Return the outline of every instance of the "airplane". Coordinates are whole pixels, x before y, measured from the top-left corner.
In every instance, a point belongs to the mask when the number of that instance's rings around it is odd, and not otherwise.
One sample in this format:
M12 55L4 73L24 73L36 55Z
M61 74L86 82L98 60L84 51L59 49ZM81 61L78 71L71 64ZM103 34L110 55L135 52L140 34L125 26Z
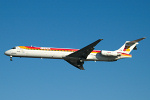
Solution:
M117 50L113 51L99 50L94 50L94 48L99 42L103 40L104 39L99 39L96 41L80 49L74 49L64 48L60 48L42 47L24 46L17 46L12 48L12 49L5 51L5 53L4 54L10 57L10 61L12 61L12 57L20 57L37 58L41 58L58 59L63 59L72 65L80 69L80 70L84 70L83 63L84 65L84 61L116 61L120 59L126 58L130 58L133 56L129 53L133 50L137 50L137 49L136 45L139 44L138 42L146 38L145 37L132 41L126 41L122 47Z

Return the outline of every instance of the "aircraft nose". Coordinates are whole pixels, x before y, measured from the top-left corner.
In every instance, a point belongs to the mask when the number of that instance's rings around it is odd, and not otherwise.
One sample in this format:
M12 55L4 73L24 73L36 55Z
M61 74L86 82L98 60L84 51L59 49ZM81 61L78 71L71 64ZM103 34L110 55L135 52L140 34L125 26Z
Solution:
M9 56L10 54L10 50L7 50L7 52L6 50L4 54Z

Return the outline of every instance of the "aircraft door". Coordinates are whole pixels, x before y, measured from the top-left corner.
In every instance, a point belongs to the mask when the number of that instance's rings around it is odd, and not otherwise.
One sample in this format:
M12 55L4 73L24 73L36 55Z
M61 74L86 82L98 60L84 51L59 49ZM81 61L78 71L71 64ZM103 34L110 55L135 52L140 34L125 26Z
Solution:
M17 54L21 56L24 56L25 54L24 50L18 47L17 50Z

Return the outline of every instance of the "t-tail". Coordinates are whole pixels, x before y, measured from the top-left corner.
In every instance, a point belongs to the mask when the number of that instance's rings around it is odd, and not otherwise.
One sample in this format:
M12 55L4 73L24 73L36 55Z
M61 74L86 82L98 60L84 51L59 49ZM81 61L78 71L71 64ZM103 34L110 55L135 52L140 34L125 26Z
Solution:
M119 49L114 51L110 51L102 50L101 53L103 56L109 56L115 58L115 60L121 59L124 58L129 58L133 56L130 54L129 53L133 50L137 50L137 49L136 45L139 44L138 42L146 38L144 37L133 41L126 41L124 45L120 48Z
M116 51L121 53L121 56L124 58L126 58L128 56L128 57L132 57L129 53L133 50L137 50L137 49L136 45L139 44L138 42L146 38L144 37L133 41L126 41L124 45L120 48L117 50ZM125 56L126 56L126 57L125 57Z

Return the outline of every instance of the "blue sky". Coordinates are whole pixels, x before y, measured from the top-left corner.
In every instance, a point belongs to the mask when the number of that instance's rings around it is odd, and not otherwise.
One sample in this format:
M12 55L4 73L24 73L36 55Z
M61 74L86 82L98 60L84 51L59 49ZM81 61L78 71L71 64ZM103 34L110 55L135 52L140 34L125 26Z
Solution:
M150 21L150 1L148 0L0 0L0 43L1 47L0 52L0 100L66 100L93 100L91 99L100 100L150 100L150 72L149 51L150 47L149 43ZM62 60L47 59L19 58L13 58L12 62L9 61L9 57L4 55L5 51L15 46L23 45L28 46L32 45L35 46L56 47L69 48L77 48L79 49L87 45L100 38L105 39L97 45L95 49L103 50L115 50L121 47L125 41L135 40L142 37L148 37L137 46L139 50L131 52L133 57L130 59L123 59L116 62L85 62L84 66L86 70L81 71Z

